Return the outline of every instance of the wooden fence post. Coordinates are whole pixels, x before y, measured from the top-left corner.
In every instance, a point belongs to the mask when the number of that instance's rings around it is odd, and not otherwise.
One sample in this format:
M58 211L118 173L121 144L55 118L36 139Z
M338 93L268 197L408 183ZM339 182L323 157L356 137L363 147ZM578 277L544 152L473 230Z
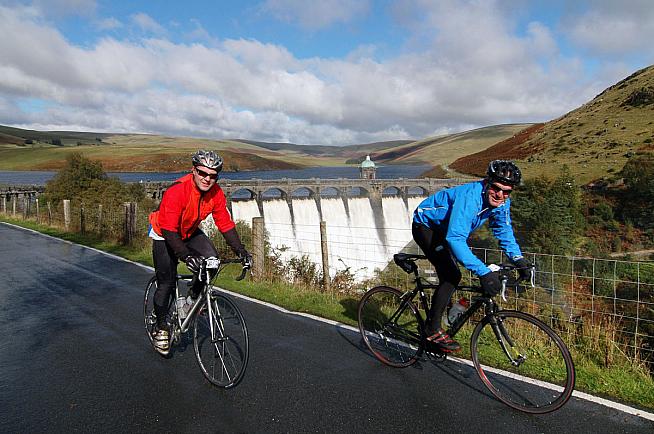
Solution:
M99 204L98 207L97 227L97 231L100 235L102 232L102 224L103 212L103 208L102 204Z
M320 225L321 249L322 260L323 276L323 286L325 291L330 290L331 283L330 279L329 268L328 247L327 243L326 222L321 220Z
M16 213L16 209L17 195L14 194L12 197L12 216L15 217Z
M48 225L51 226L52 226L52 215L51 202L49 201L48 200L47 205L48 221Z
M261 280L264 275L264 256L265 258L264 243L265 239L264 232L264 219L261 217L253 217L252 222L253 266L251 271L252 277L256 280Z
M124 225L124 244L128 245L132 243L136 232L136 216L137 204L132 202L125 202L124 205L125 212Z
M7 212L7 202L6 197L4 194L2 197L2 210L3 214L6 214Z
M80 206L80 232L81 234L85 234L86 230L85 225L85 213L84 206L82 203Z
M70 210L70 200L66 199L63 200L64 218L64 226L66 230L68 230L70 226L71 219Z
M37 223L41 224L40 218L40 214L39 199L37 198L35 199L36 203L36 219Z
M29 197L25 196L23 198L23 208L22 212L23 220L26 220L28 216L29 208L28 210L29 205L28 198Z

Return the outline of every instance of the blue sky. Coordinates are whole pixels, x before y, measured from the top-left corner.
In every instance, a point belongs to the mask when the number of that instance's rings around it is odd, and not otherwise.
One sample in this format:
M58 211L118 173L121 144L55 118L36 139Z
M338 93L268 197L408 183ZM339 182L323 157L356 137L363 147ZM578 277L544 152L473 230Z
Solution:
M299 0L202 1L0 0L0 124L36 129L142 133L218 138L240 138L308 144L344 145L384 140L421 138L496 124L547 121L570 111L638 69L654 64L654 8L649 0L542 1L512 0L325 0L318 2Z

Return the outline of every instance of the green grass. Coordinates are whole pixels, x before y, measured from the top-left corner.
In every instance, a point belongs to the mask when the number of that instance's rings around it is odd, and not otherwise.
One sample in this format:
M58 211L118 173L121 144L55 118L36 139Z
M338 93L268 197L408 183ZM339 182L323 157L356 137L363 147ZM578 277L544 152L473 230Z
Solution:
M360 296L338 295L289 285L284 283L258 282L248 279L238 282L233 279L241 270L236 264L221 274L215 283L228 290L280 306L291 311L307 313L357 327L357 307ZM609 367L600 366L597 362L598 358L586 356L590 349L570 347L575 364L577 376L576 389L595 395L617 400L634 405L654 410L654 381L652 375L626 357L616 358ZM51 228L28 221L19 220L0 215L0 220L73 242L108 252L142 264L152 266L150 240L144 239L134 246L121 246L114 242L100 239L96 236L70 233L60 229ZM470 358L469 337L473 328L468 325L457 334L457 339L463 346L460 356ZM549 380L543 374L546 368L536 370L538 378Z

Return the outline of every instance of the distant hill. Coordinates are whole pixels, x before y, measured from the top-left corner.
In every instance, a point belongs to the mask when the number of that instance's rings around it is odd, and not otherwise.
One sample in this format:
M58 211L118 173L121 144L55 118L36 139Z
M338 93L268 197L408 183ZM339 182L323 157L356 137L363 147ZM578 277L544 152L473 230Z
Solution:
M239 139L234 139L234 141L245 143L276 151L290 151L302 153L309 155L322 156L340 156L347 157L353 154L362 154L371 152L377 150L391 148L405 144L415 142L412 140L400 140L370 143L357 145L339 146L301 145L289 143L267 142Z
M315 146L286 143L273 143L241 139L223 140L163 136L146 134L116 134L85 132L39 131L0 126L0 170L55 170L63 166L66 156L73 152L81 152L88 157L102 162L104 169L110 171L178 171L187 169L189 154L200 148L213 149L221 153L225 159L225 171L285 169L294 169L306 167L358 164L369 154L380 164L423 164L441 167L461 156L484 149L500 140L512 135L525 125L499 125L455 134L429 138L417 141L399 140L344 146Z
M557 119L530 127L522 132L483 151L459 158L450 167L459 171L472 174L483 174L488 161L495 158L508 158L517 160L524 172L532 176L545 173L557 175L556 168L566 164L578 180L584 182L603 178L608 179L616 177L628 159L639 154L652 153L654 149L654 65L640 70L603 91L589 102Z

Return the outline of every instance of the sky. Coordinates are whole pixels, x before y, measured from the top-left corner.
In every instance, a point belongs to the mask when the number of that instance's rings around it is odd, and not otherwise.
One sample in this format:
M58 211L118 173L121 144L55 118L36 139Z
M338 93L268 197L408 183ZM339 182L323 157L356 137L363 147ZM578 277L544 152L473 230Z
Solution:
M541 122L554 119L592 99L604 89L654 61L654 6L650 0L395 0L201 0L34 0L0 0L0 124L32 129L157 134L218 139L234 138L313 145L348 145L400 139L418 139L498 124Z

